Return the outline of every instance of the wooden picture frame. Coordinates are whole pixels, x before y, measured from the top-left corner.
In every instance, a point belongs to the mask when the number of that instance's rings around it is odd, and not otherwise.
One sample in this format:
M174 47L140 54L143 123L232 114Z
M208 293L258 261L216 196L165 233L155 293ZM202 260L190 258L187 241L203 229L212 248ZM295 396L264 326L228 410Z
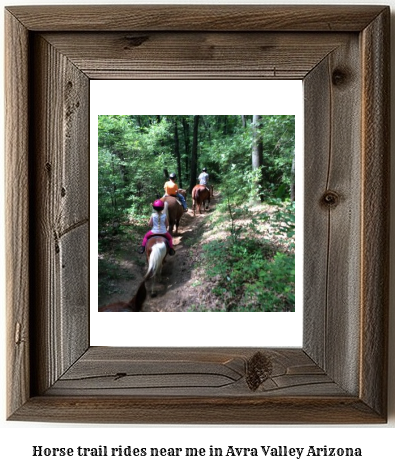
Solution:
M126 423L223 423L242 424L385 423L387 418L387 349L389 238L389 8L380 6L70 6L8 7L6 11L6 110L7 416L9 420L60 422ZM305 107L304 337L302 349L212 348L132 348L89 347L89 81L109 79L300 79L304 81Z

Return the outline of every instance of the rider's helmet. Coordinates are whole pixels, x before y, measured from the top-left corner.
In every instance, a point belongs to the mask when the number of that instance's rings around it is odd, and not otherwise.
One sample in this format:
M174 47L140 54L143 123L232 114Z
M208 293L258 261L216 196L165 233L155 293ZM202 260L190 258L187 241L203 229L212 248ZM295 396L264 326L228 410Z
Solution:
M202 171L205 172L208 170L204 167Z
M154 210L160 211L164 209L164 202L162 200L158 199L153 202L152 206Z
M171 173L169 176L170 179L175 179L176 178L176 174L175 173Z

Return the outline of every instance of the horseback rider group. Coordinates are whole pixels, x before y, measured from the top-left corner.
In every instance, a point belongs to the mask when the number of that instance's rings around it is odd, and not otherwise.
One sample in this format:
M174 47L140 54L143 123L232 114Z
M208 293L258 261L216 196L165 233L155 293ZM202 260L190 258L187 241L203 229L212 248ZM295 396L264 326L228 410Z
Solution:
M144 253L146 244L149 238L155 235L159 235L164 236L167 240L169 248L169 255L174 255L175 251L173 247L173 242L171 234L167 231L168 221L166 213L164 212L165 204L162 200L158 199L152 203L153 211L149 221L149 226L152 227L145 235L143 239L142 244L139 249L140 254ZM179 189L176 183L176 174L172 172L169 176L169 181L166 182L164 186L165 193L164 197L172 196L177 198L183 206L185 212L189 211L188 210L185 198L179 193ZM209 175L206 168L203 168L202 173L198 176L199 184L205 185L209 190L208 185Z

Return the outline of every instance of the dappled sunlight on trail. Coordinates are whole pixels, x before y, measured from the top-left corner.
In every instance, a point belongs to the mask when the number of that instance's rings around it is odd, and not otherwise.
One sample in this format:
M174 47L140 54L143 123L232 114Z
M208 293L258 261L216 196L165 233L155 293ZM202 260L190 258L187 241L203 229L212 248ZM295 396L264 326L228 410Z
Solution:
M210 214L215 210L215 197L206 213L193 215L191 208L181 217L178 234L173 234L173 243L176 254L172 256L167 256L164 263L161 280L156 283L156 296L152 297L148 295L142 310L146 312L169 311L189 311L191 307L196 301L196 290L195 285L200 283L196 267L199 267L202 237ZM124 253L117 264L129 275L115 281L116 291L100 299L99 304L109 304L130 297L130 295L138 285L144 275L146 268L143 258L135 254L136 248L131 242L124 249ZM147 281L147 291L150 291L150 281Z

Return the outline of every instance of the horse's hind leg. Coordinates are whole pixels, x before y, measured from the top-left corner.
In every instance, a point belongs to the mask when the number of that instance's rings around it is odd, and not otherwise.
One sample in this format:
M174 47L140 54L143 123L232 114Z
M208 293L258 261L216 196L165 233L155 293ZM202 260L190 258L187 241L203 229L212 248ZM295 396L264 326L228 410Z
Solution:
M156 275L152 277L151 282L151 297L155 297L156 295L155 285L156 281Z
M161 264L156 273L154 277L153 275L151 289L151 295L152 297L156 297L157 293L156 289L157 285L157 283L161 282L161 280L163 264Z

